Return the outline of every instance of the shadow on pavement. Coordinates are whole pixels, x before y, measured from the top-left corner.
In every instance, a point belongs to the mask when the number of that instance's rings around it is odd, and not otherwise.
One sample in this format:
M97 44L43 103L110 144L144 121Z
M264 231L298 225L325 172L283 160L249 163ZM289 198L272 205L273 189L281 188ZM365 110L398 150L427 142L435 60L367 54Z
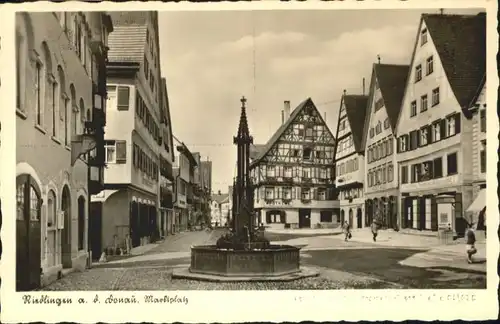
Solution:
M364 249L332 250L327 250L307 251L311 257L303 259L303 263L348 272L359 275L375 277L381 280L399 284L406 288L414 289L435 288L445 288L449 289L458 288L481 288L485 282L484 274L481 275L476 271L459 270L449 267L448 272L453 273L469 273L472 277L477 276L481 277L470 280L464 284L463 280L449 280L445 282L438 283L438 281L442 281L443 273L440 269L413 267L399 264L399 262L417 253L425 252L426 249L418 250L414 249L377 248L368 250Z

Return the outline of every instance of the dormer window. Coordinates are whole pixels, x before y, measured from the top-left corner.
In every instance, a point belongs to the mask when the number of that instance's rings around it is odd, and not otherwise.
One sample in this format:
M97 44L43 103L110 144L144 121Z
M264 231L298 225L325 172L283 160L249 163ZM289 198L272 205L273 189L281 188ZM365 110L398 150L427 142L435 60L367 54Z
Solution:
M421 46L422 46L427 43L428 39L428 34L427 29L423 29L421 32Z

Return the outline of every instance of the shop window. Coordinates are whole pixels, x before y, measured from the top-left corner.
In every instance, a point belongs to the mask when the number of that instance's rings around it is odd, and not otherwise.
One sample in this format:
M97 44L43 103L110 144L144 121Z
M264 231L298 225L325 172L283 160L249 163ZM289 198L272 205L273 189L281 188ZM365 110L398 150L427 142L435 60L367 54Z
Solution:
M333 212L331 211L320 211L320 222L332 222L333 220Z

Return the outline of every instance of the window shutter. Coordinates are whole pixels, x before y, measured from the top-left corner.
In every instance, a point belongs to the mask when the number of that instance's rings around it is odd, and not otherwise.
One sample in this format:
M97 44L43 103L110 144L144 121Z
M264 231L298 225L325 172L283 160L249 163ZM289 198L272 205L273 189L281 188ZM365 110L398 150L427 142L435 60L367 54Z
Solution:
M126 141L121 140L117 140L116 143L116 162L121 164L126 163Z
M397 138L397 153L401 153L401 145L402 137L398 137L400 138Z
M120 86L117 91L118 101L117 105L117 109L122 111L130 109L129 108L129 107L130 88L126 86Z
M427 144L429 145L433 143L433 130L432 125L429 125L426 127L427 131Z
M137 163L136 164L137 156L137 149L136 144L133 144L133 166L136 167Z
M461 130L461 113L457 113L455 116L455 134L459 134Z
M138 116L140 116L140 111L139 106L140 108L140 102L141 98L140 97L139 92L137 89L135 94L136 98L135 109L135 114Z
M435 197L432 197L431 200L431 230L433 231L437 231L438 229L438 223L437 206Z
M410 131L409 142L409 151L413 150L414 148L414 137L413 135L414 131L412 131L411 133Z
M421 219L420 214L420 210L421 208L420 203L421 205L420 197L417 197L415 198L417 202L415 205L412 206L416 207L416 217L417 229L419 230L423 229L421 228L420 219Z
M414 180L416 180L415 175L416 171L415 173L416 165L412 165L411 168L411 183L417 182Z
M422 144L421 141L421 134L423 130L422 129L418 131L417 130L416 140L416 144L415 148L421 147L419 146Z
M440 138L441 140L445 138L446 138L446 119L444 119L440 121Z

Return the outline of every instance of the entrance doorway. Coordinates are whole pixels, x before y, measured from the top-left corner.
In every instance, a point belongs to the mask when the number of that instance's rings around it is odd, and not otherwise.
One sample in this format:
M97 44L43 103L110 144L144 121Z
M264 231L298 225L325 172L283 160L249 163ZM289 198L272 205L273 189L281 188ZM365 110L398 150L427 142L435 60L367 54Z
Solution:
M130 231L130 235L132 243L132 247L136 247L140 245L140 230L139 212L138 203L134 201L131 203L130 218L130 223L129 227Z
M350 207L349 212L349 224L351 228L353 227L354 223L353 215L353 211Z
M340 222L342 226L343 226L343 225L345 221L345 211L342 209L340 212Z
M311 218L310 220L311 213L311 209L299 209L299 228L310 228L311 226Z
M100 255L103 251L102 240L102 210L103 206L102 202L94 202L90 204L89 218L89 222L90 242L92 254L92 259L97 261L100 257Z
M61 207L64 217L64 225L61 233L62 247L62 262L63 268L72 268L71 249L71 197L70 192L68 186L64 186L62 193Z
M40 287L41 261L41 207L42 203L41 196L41 191L38 185L30 175L24 174L17 177L16 182L16 203L17 207L16 220L16 291L29 291Z
M362 228L362 213L361 208L358 208L357 211L357 216L356 214L357 220L357 228Z

